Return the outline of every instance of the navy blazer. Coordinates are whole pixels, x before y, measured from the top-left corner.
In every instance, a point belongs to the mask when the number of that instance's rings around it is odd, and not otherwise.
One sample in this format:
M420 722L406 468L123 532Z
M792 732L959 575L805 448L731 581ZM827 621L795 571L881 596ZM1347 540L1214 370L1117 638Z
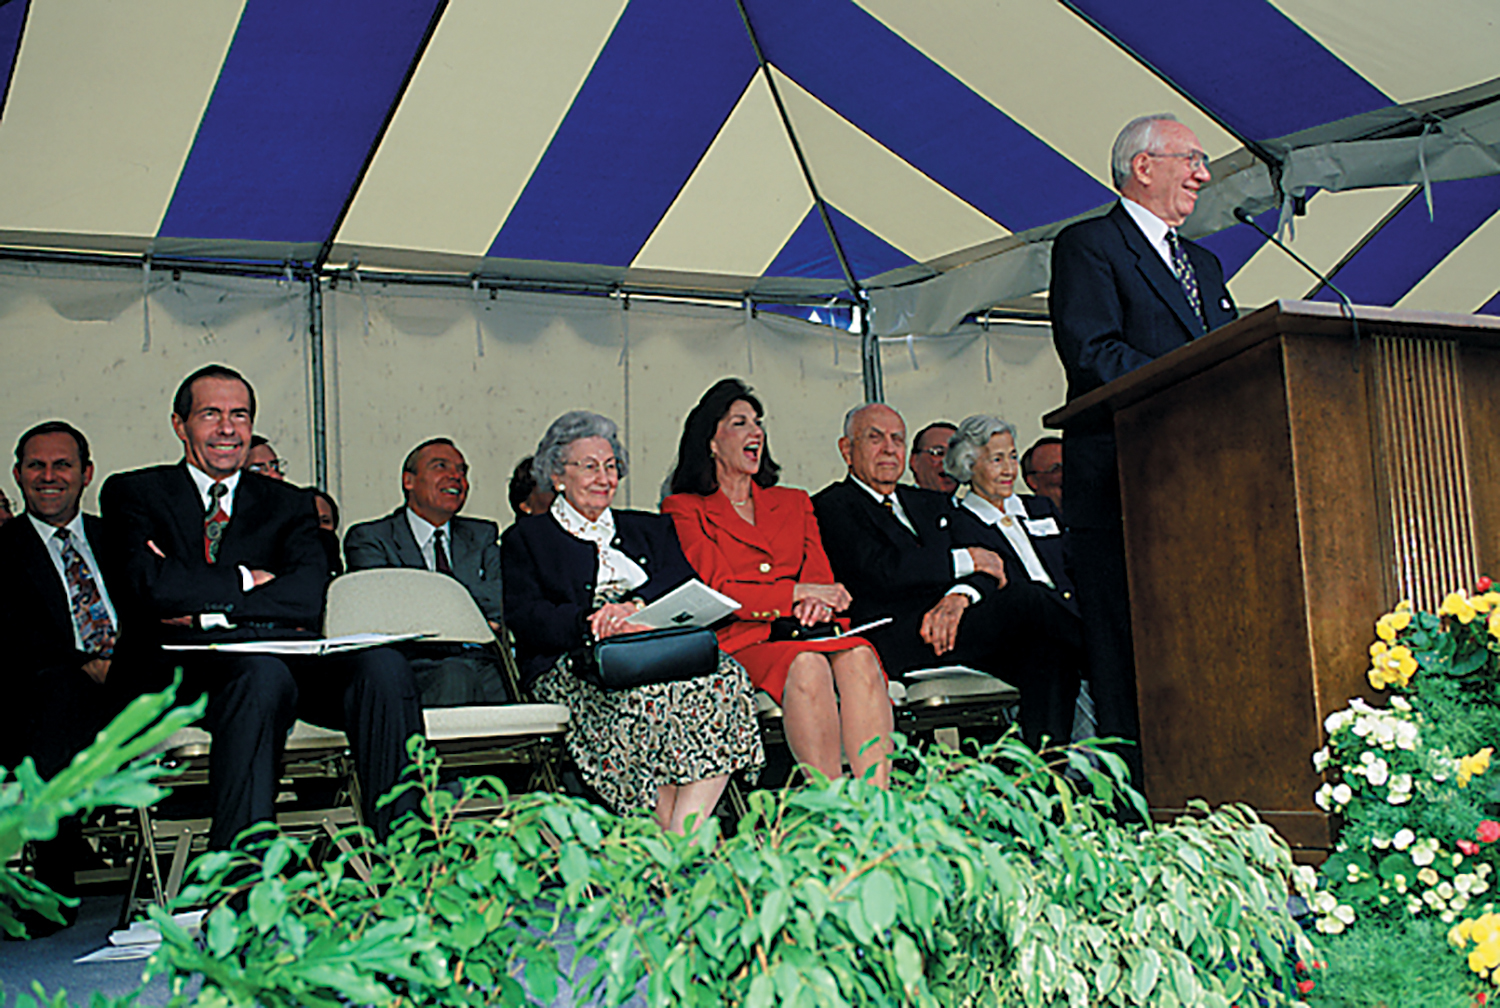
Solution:
M1108 214L1072 224L1058 235L1052 247L1050 305L1054 342L1066 372L1070 402L1238 317L1226 287L1220 262L1211 252L1186 239L1181 242L1194 269L1207 326L1197 318L1173 273L1122 205L1116 204ZM1117 527L1120 519L1112 418L1102 415L1078 419L1064 430L1064 484L1067 495L1067 516L1070 526L1106 528Z
M320 540L313 494L256 473L241 473L215 564L208 564L203 547L204 512L201 498L184 462L115 474L105 482L100 497L114 580L110 582L123 633L134 646L168 639L190 641L285 634L289 630L319 631L329 573L326 552ZM220 612L240 630L204 632L162 625L164 618ZM270 571L275 579L246 593L242 586L240 567Z
M498 524L486 520L455 516L448 523L448 554L454 577L467 588L487 620L498 622L502 619L503 599ZM344 552L349 571L376 568L427 568L403 506L388 516L352 526L345 535Z
M833 573L854 597L848 615L856 625L887 616L904 617L920 616L930 610L954 584L952 550L960 545L954 538L952 500L942 493L899 484L894 492L917 532L916 536L850 477L821 490L813 499L818 524ZM962 580L983 594L996 588L995 579L975 573Z
M76 648L73 617L66 586L57 571L48 548L26 515L18 515L0 529L0 606L0 638L6 641L9 662L22 672L31 673L62 667L80 668L95 656ZM102 566L106 557L103 522L93 515L83 515L84 534L97 563ZM108 592L114 586L101 569L92 572ZM120 604L111 594L111 601Z
M593 612L598 556L595 546L566 532L549 512L519 519L500 537L506 622L514 637L524 687L554 665L562 654L584 646L589 615ZM629 595L649 603L697 576L679 546L672 518L638 511L612 509L616 530L613 546L642 566L649 579Z

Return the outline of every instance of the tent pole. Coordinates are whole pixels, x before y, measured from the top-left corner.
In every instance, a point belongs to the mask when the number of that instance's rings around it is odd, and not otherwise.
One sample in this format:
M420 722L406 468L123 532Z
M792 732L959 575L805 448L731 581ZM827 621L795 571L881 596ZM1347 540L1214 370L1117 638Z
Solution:
M883 378L879 353L879 341L871 326L869 304L863 300L858 307L860 322L861 350L862 369L866 402L873 403L884 402L883 387Z
M320 274L315 270L308 273L309 293L308 307L309 317L309 358L312 386L312 419L314 484L326 492L328 488L326 403L325 391L323 306Z
M861 319L862 367L867 402L883 402L883 394L878 347L870 330L870 304L867 294L859 282L835 229L825 201L817 186L804 152L748 13L745 0L735 0L760 69L763 75L782 124L838 262L852 298L858 307Z

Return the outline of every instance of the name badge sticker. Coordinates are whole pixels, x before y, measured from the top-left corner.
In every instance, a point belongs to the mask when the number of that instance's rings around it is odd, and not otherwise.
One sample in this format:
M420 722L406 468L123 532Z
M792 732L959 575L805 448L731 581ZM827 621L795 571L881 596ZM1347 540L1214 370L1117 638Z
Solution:
M1054 518L1048 517L1043 519L1033 520L1022 519L1028 533L1033 536L1040 537L1061 535L1061 531Z

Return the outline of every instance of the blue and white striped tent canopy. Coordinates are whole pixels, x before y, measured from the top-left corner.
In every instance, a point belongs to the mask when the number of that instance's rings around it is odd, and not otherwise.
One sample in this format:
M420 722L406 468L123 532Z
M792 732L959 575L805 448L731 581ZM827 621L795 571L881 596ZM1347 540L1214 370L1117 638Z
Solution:
M1141 112L1172 111L1193 127L1215 161L1217 196L1206 196L1191 226L1221 256L1242 305L1313 293L1318 285L1228 215L1242 205L1274 226L1284 202L1262 158L1281 164L1283 188L1307 198L1295 245L1359 303L1500 313L1500 7L1492 0L1208 0L500 0L8 0L0 11L0 246L157 257L446 274L490 280L719 293L769 300L838 295L854 283L872 292L882 331L941 330L972 310L1044 289L1035 267L965 274L1048 235L1057 223L1108 204L1108 146L1121 124ZM921 291L947 284L941 310L917 304Z

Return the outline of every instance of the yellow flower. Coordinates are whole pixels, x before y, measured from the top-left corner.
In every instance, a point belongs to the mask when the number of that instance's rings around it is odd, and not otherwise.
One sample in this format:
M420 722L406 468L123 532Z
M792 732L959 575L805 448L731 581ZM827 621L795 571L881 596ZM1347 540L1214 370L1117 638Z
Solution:
M1468 955L1467 960L1470 970L1483 976L1500 967L1500 917L1493 913L1486 913L1480 917L1462 921L1448 933L1449 941L1461 951L1470 939L1476 944Z
M1472 777L1486 772L1490 765L1492 755L1494 751L1492 747L1484 747L1474 754L1460 758L1457 782L1460 787L1466 787Z
M1410 650L1404 646L1399 645L1392 647L1379 641L1371 646L1371 667L1366 676L1374 689L1383 689L1392 684L1406 688L1418 666Z
M1490 613L1487 621L1488 631L1491 636L1500 639L1500 607Z
M1500 601L1500 593L1489 591L1472 599L1471 603L1478 613L1490 613Z
M1411 611L1398 609L1381 617L1377 620L1375 628L1378 637L1389 643L1394 643L1398 632L1407 628L1411 621Z
M1466 625L1474 619L1477 611L1473 603L1462 589L1449 594L1438 608L1438 615L1456 617L1460 623Z

